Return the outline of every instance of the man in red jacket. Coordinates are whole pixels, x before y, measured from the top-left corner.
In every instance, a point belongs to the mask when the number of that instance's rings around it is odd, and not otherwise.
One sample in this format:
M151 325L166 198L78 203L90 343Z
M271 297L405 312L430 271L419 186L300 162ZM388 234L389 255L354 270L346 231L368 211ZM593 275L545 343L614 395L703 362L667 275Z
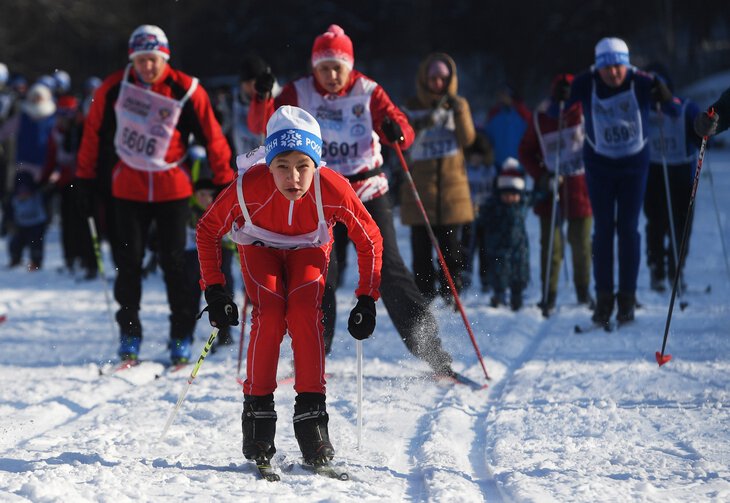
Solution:
M233 179L234 173L230 166L231 152L215 117L207 94L197 80L168 66L169 46L164 32L158 26L142 25L133 32L129 41L129 66L107 77L97 90L85 125L79 154L76 183L82 212L91 216L96 179L109 168L102 163L114 158L111 186L118 237L114 252L118 271L114 289L115 298L120 305L116 318L120 326L119 356L124 360L137 360L143 331L139 317L143 260L150 224L156 222L159 244L159 260L164 274L170 311L170 353L173 364L189 361L196 313L191 311L184 273L184 252L189 211L188 200L192 193L190 173L186 165L188 142L191 134L206 148L216 185L223 187Z
M529 175L535 180L536 188L546 197L534 206L534 211L540 217L541 239L541 274L544 293L546 280L548 282L547 299L542 299L541 306L546 316L554 310L560 269L564 253L564 246L561 229L563 221L568 221L567 236L572 252L574 284L578 303L592 306L593 302L589 292L592 246L591 248L592 211L586 183L583 157L584 129L581 103L577 102L566 109L561 109L560 103L565 103L569 97L555 94L560 90L557 83L566 80L572 83L573 75L562 74L555 77L551 90L551 97L544 107L534 113L519 146L519 160ZM556 211L556 226L553 230L553 251L549 251L550 224L553 206L552 185L557 170L559 187ZM549 253L551 255L550 278L545 278ZM556 170L558 158L560 165Z
M268 122L265 146L237 157L239 172L236 182L224 190L200 220L197 227L197 242L201 272L201 286L205 291L211 325L220 327L238 324L238 310L224 287L225 281L221 268L221 238L228 233L237 244L246 291L253 305L251 336L248 351L242 422L244 456L260 464L268 462L275 452L274 440L277 415L274 409L274 395L280 346L286 333L291 337L295 371L295 390L294 431L305 461L310 464L324 464L335 455L329 439L325 395L325 356L321 304L332 241L331 228L337 221L345 225L357 249L359 280L355 293L359 299L349 318L348 329L357 340L367 339L374 330L381 269L382 240L377 226L346 179L321 164L322 143L320 127L310 114L298 107L282 106Z
M451 357L441 346L437 323L403 261L397 246L390 200L385 196L388 190L388 180L382 169L381 142L389 146L397 142L406 150L413 142L415 134L406 117L392 102L383 88L373 80L353 68L354 55L352 42L341 27L332 25L314 40L311 58L313 73L288 84L275 99L270 96L275 79L271 73L261 74L256 80L257 97L252 102L248 117L249 129L255 133L263 133L266 121L277 108L284 105L298 106L312 114L321 126L323 143L321 156L328 166L346 177L377 224L383 237L382 295L384 304L403 341L411 352L425 361L439 374L451 375ZM335 327L337 273L336 254L333 253L323 299L326 349L330 349ZM346 246L346 242L339 241L335 246Z

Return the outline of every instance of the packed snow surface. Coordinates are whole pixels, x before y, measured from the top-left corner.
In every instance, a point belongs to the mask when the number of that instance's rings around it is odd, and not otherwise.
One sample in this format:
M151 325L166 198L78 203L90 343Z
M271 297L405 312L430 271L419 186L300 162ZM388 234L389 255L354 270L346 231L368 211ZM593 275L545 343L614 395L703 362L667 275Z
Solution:
M58 225L52 225L47 235L45 264L42 271L0 270L0 315L8 315L0 330L0 500L9 502L240 501L536 501L644 501L667 502L730 501L730 286L721 237L729 234L730 153L709 149L698 193L693 235L686 271L688 290L675 304L667 348L673 360L659 369L653 354L661 348L670 295L651 292L646 266L640 271L636 322L609 334L599 330L577 335L572 327L589 322L590 311L576 305L572 287L561 273L557 313L545 320L535 305L539 299L537 218L529 218L533 283L526 293L526 307L518 312L488 307L488 295L479 293L478 279L461 297L492 380L485 391L430 381L427 366L408 354L379 302L376 334L365 342L362 444L358 447L355 341L346 332L346 317L354 302L355 272L351 265L338 297L338 331L328 363L328 411L337 464L351 474L350 482L322 478L301 470L291 420L295 395L291 383L282 383L275 395L279 419L274 467L282 473L281 483L264 482L241 454L241 389L236 379L238 342L207 357L167 435L161 440L161 431L192 371L165 372L168 310L160 271L145 280L141 315L145 333L141 356L150 363L113 375L99 376L100 366L115 358L117 333L111 325L102 281L83 282L55 270L61 266ZM444 344L454 356L456 370L481 383L485 378L459 314L438 300L431 306L439 321ZM196 330L195 356L202 350L211 328L201 321ZM284 343L279 371L283 378L291 369L291 349ZM408 229L398 225L401 249L410 264ZM109 249L104 245L108 276L113 280ZM9 261L3 248L0 265Z

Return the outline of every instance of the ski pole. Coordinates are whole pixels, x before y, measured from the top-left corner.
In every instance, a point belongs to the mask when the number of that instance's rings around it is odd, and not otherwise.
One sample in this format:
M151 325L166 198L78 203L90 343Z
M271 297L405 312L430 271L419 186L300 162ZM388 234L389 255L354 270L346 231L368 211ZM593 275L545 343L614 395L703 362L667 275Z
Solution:
M554 172L555 172L552 185L552 202L549 232L548 245L545 268L545 272L543 288L543 300L542 313L543 317L549 317L548 306L548 296L549 292L550 276L552 272L552 262L554 242L555 227L557 214L557 209L559 198L559 193L558 189L559 185L560 161L560 154L562 142L563 112L565 103L562 99L559 103L558 122L558 143L556 151L556 156ZM565 248L565 244L563 239L563 251Z
M432 228L425 209L421 200L414 182L411 175L399 144L396 141L393 145L412 191L416 202L424 220L426 229L432 244L437 253L438 259L453 295L455 303L458 308L485 376L487 380L491 379L488 373L475 337L463 306L461 302L452 277Z
M115 321L111 305L112 307L107 279L105 275L100 243L94 219L91 215L87 220L97 264L98 271L103 284L104 293L109 317L112 336L116 337Z
M357 449L360 450L362 439L363 422L362 411L363 385L363 343L360 339L356 341L357 363Z
M725 238L721 222L721 220L717 204L716 196L714 188L714 183L711 169L710 168L710 164L708 161L707 167L707 171L709 180L713 203L715 213L718 226L718 229L722 246L726 269L729 279L730 277L730 264L728 260L728 255L725 242Z
M659 117L659 128L661 148L662 166L669 222L671 243L675 267L675 275L680 274L678 257L677 244L670 188L666 156L666 147L663 129L664 117L660 102L656 106ZM678 295L681 299L682 294L680 281ZM680 306L683 310L684 307L680 301Z
M212 347L214 341L218 334L219 329L216 326L212 331L207 342L202 351L193 369L185 387L179 397L175 407L168 418L159 439L160 441L163 439L172 423L193 381L197 375L199 369Z
M241 377L241 371L243 350L244 346L245 334L246 319L247 315L248 299L246 292L244 292L244 298L243 305L241 311L241 316L242 320L241 322L240 337L238 357L236 379L239 384L243 385L243 380Z
M694 205L704 157L706 150L708 140L708 136L704 136L701 145L689 203L687 215L684 226L682 239L680 247L679 260L677 264L677 272L674 278L672 292L666 322L661 352L656 352L655 356L657 363L661 366L671 360L671 355L665 353L666 346L677 289L683 260L685 252L687 239L694 209ZM711 108L708 112L710 117L714 115L714 109Z

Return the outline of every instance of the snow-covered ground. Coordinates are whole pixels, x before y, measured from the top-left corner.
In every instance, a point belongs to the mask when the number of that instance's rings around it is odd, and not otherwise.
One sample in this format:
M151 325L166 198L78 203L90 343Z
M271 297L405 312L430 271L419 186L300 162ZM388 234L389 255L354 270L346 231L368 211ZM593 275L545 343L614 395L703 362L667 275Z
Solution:
M573 288L561 279L558 313L546 321L534 305L539 298L536 218L529 218L533 283L527 293L527 307L518 313L487 307L488 297L468 290L462 298L492 378L486 391L436 384L426 379L427 366L408 355L380 304L377 333L365 343L364 424L362 447L357 449L356 348L344 325L352 304L353 270L339 296L338 336L328 361L330 429L338 460L353 476L347 483L315 476L296 467L276 483L262 482L241 454L241 390L236 381L237 346L208 356L165 440L158 439L190 371L154 378L154 365L100 378L98 363L115 357L116 335L110 326L102 282L82 283L54 271L61 265L57 226L49 230L46 265L40 273L0 270L0 314L8 314L0 332L0 500L12 502L181 501L658 501L730 501L730 289L707 170L711 168L723 234L730 234L730 153L709 150L698 195L694 231L686 272L688 309L675 309L667 349L674 359L659 369L653 355L661 346L670 295L650 292L646 267L641 268L637 322L612 333L573 334L573 325L587 322L590 312L574 305ZM145 281L142 316L146 336L141 356L147 360L166 360L167 306L159 273ZM445 345L455 356L455 368L479 382L484 377L460 317L439 302L434 305ZM275 467L284 470L297 460L298 452L291 423L294 395L291 384L283 384L275 393L279 416ZM209 326L199 323L195 351L203 349ZM290 350L285 343L279 370L283 376L290 368ZM402 251L410 263L407 229L399 228ZM0 264L8 263L3 246Z

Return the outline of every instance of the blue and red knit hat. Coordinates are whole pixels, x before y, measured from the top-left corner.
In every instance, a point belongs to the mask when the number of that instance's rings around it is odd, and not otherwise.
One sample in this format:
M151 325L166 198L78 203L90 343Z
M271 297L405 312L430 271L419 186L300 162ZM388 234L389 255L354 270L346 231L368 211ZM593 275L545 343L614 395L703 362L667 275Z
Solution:
M160 56L167 61L170 56L170 51L167 37L162 29L154 25L141 25L133 31L129 39L128 48L129 59L132 60L135 56L143 54L155 54Z

